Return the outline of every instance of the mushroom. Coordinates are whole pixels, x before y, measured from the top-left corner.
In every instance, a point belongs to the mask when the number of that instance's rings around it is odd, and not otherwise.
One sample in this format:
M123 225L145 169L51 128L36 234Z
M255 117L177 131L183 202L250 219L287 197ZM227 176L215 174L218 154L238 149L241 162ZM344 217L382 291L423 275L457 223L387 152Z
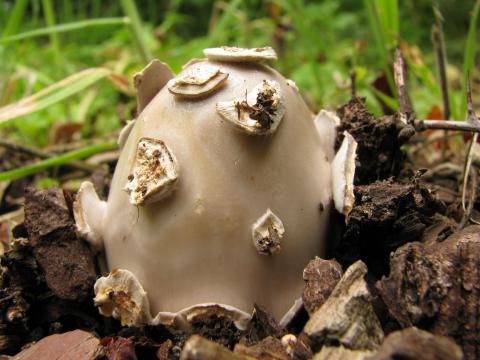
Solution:
M301 273L308 261L316 255L323 255L326 244L326 232L332 195L332 175L333 139L335 123L327 119L314 122L314 118L293 83L261 61L277 58L271 48L255 49L205 49L208 59L191 61L180 73L157 93L143 94L143 108L125 141L112 181L108 201L101 217L101 231L109 269L124 269L134 275L147 294L154 322L164 322L176 318L190 309L212 303L229 309L243 319L252 310L254 303L260 303L279 318L288 311L303 288ZM155 66L157 74L149 74L165 86L164 66ZM103 205L99 202L83 212L94 212ZM203 96L185 96L193 90ZM202 92L207 83L214 90ZM223 76L221 86L215 84L219 76Z

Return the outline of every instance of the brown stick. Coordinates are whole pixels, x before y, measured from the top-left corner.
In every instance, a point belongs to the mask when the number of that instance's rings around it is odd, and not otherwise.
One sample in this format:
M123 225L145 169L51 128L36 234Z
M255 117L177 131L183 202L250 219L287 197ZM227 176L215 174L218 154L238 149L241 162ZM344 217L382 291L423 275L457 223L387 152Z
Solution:
M354 97L356 96L356 72L353 68L350 72L351 88L351 96Z
M410 117L414 114L408 97L407 82L407 71L405 61L402 54L401 50L398 48L395 53L394 68L394 78L398 96L399 108L399 113L401 121L405 123L405 124L409 123Z
M417 131L423 131L429 129L439 129L443 130L460 131L480 133L480 124L473 124L469 122L465 121L430 120L426 120L415 120L414 124Z

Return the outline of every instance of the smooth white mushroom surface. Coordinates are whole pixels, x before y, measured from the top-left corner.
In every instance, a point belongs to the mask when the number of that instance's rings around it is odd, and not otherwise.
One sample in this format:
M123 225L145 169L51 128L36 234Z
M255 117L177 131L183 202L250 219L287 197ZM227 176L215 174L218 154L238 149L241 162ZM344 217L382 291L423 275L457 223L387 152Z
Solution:
M221 86L200 97L185 97L164 86L140 114L123 148L114 176L102 226L102 233L109 269L125 269L134 274L147 293L153 317L159 312L177 312L197 304L208 303L227 304L250 314L255 302L269 309L278 319L291 307L303 288L302 271L312 257L323 254L331 199L331 167L327 158L332 152L332 141L324 139L318 133L311 113L298 92L277 72L264 64L205 60L190 63L177 77L185 80L184 74L202 73L201 67L215 68L222 74L229 74ZM168 196L156 201L132 205L125 189L138 163L137 148L142 138L156 139L166 145L175 158L180 170L175 188ZM281 222L281 248L269 255L260 254L252 239L252 229L266 209L270 209ZM258 120L260 127L275 121L274 131L267 131L262 135L248 133L233 125L218 113L218 105L236 99L248 99L247 106L239 100L238 118L247 110L250 120ZM252 99L247 96L265 82L276 86L280 96L273 107L270 95ZM169 85L185 83L172 80Z

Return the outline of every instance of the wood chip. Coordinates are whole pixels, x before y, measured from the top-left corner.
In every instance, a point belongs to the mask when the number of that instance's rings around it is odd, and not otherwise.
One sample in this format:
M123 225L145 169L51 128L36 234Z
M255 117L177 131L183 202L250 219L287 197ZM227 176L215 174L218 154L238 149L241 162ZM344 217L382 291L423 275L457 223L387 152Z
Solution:
M309 262L303 272L303 278L305 282L305 286L302 297L305 308L309 314L312 314L322 306L328 298L343 274L341 265L336 260L325 260L317 257Z
M235 353L220 345L214 342L201 337L197 335L192 335L187 341L184 346L180 356L180 360L205 360L209 359L222 360L250 360L252 359L240 354Z
M371 296L364 278L367 271L366 265L362 261L358 261L349 267L336 286L328 299L311 317L303 331L312 339L312 349L317 350L326 344L338 343L350 349L359 350L374 350L380 345L383 339L383 331L372 307Z
M46 337L17 354L13 359L18 360L92 360L96 359L97 354L99 350L99 340L92 334L82 330L75 330L66 333L53 335Z
M367 359L370 360L388 360L392 359L413 360L421 359L422 360L459 360L463 359L462 349L451 339L445 336L434 335L430 333L413 327L398 331L396 331L389 334L380 348L377 353Z
M424 243L415 242L409 243L397 249L391 257L390 264L391 270L389 276L381 279L376 285L391 315L404 327L417 326L436 334L452 336L462 348L466 359L476 359L480 353L480 327L478 310L480 306L480 273L479 269L480 259L480 226L473 225L451 235L447 238L431 239Z

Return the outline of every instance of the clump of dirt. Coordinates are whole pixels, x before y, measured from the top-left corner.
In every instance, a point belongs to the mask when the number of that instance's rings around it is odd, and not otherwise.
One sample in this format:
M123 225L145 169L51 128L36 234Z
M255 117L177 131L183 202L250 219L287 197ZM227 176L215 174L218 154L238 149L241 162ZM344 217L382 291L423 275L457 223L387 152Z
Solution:
M395 115L385 116L381 118L377 118L369 112L365 104L365 99L358 97L353 97L347 104L339 108L337 113L340 119L340 124L337 129L338 135L335 144L335 150L339 149L344 137L343 132L346 131L355 139L358 144L354 185L364 185L379 180L384 180L394 176L398 176L403 167L405 156L400 147L414 134L414 129L409 125L405 124Z

